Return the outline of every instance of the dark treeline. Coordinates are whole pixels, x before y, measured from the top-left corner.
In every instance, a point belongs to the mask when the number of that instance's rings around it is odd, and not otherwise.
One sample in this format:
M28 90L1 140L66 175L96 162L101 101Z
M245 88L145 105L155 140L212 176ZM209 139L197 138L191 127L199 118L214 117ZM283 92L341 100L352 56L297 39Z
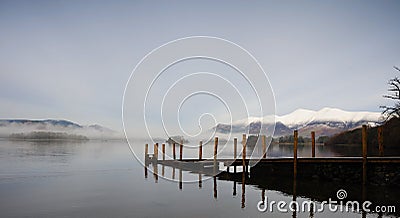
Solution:
M288 135L286 136L282 136L278 138L278 142L281 143L294 143L294 136L292 135ZM311 138L307 137L298 136L298 143L310 143L312 142ZM327 136L320 136L316 141L316 143L325 143L330 138Z

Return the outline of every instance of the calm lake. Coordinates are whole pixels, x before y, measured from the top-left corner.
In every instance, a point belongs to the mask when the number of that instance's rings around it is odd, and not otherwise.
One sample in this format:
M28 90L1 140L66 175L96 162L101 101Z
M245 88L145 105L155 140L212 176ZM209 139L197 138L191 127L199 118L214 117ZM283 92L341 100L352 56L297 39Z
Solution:
M156 182L150 170L146 179L143 165L134 157L125 141L52 142L37 142L0 140L0 217L7 217L293 217L362 217L363 213L353 212L333 212L326 210L312 214L300 211L296 213L275 211L259 212L257 205L264 195L268 197L268 201L291 201L293 196L285 191L284 180L280 188L280 180L272 185L273 189L259 188L264 184L254 185L245 185L243 190L241 184L235 181L219 180L214 182L212 178L203 177L201 188L196 180L199 175L194 175L189 172L182 172L183 180L191 180L195 182L184 182L181 190L176 181L171 181L160 176ZM346 147L333 149L325 146L317 146L317 156L353 156L361 154L359 147ZM346 184L334 184L330 186L323 183L314 183L312 193L319 189L323 190L332 198L336 198L336 193L340 187L350 192L359 191L362 187ZM377 187L369 187L368 191L372 197L376 194L378 199L388 199L383 205L396 204L391 199L397 199L400 194L400 190ZM268 155L272 157L291 156L293 152L291 145L274 145L269 148ZM310 156L311 148L307 145L300 145L299 150L299 156ZM307 196L308 190L297 190L304 196L297 196L296 201L301 202L314 199ZM145 141L133 140L131 145L139 151L143 151ZM365 217L392 217L397 216L374 213L368 213ZM188 150L185 156L196 157L197 150ZM172 169L165 167L164 172L167 178L172 176ZM171 155L171 148L167 145L167 153ZM205 155L212 149L205 147ZM138 154L139 159L143 157L143 152ZM317 208L321 202L315 201ZM228 156L232 153L227 152L224 156Z

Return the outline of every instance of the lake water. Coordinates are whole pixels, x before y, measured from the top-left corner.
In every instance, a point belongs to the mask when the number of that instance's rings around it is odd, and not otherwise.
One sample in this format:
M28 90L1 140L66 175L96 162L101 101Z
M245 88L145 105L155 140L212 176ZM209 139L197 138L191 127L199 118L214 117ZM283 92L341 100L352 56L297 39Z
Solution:
M263 190L256 185L245 185L243 190L241 184L233 181L219 180L214 181L204 176L201 189L198 182L183 183L181 190L177 182L168 180L161 177L156 181L151 172L145 179L144 168L132 154L126 142L122 141L55 142L41 142L13 141L1 140L0 145L0 217L7 217L290 217L294 215L298 217L310 217L310 212L284 213L276 211L260 213L256 207L263 194L267 196L269 201L291 201L293 196L278 187L277 190ZM362 213L352 212L340 212L334 213L327 210L315 213L314 217L362 217ZM275 145L269 148L269 156L291 156L292 152L290 145ZM342 156L344 154L323 146L317 146L317 156ZM299 156L309 156L311 152L309 145L299 146ZM133 141L131 145L138 150L143 149L144 141ZM182 177L186 180L199 177L188 172L182 172ZM398 197L400 193L396 188L397 192L388 191L388 199L392 199L394 195ZM301 202L312 199L305 196L297 196L296 201ZM188 150L184 157L196 156L196 152ZM379 187L371 187L370 192L382 193ZM337 187L331 187L332 198L336 197ZM172 176L172 169L166 168L164 173ZM377 213L368 213L366 217L378 217ZM351 190L358 189L343 184L343 188ZM171 148L167 145L167 154L171 152ZM320 188L330 189L322 183ZM209 148L205 147L206 155ZM229 156L229 151L223 155ZM321 202L316 202L317 208ZM143 157L141 152L139 159Z

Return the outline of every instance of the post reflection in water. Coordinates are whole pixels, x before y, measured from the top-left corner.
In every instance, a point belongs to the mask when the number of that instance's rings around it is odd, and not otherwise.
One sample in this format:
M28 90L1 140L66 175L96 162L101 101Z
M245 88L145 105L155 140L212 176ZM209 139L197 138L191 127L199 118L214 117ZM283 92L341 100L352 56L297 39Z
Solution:
M241 208L245 208L245 178L246 174L245 176L245 171L243 167L242 178L242 193L241 204Z
M215 175L213 178L213 195L216 200L217 198L217 179Z
M183 182L182 181L182 169L179 169L179 189L182 190L183 183L182 185Z
M236 187L236 181L234 181L233 184L233 196L236 196L237 192Z
M315 202L313 198L311 198L312 203L313 202L310 206L310 215L309 216L310 218L314 218L314 202Z
M261 201L263 202L262 204L264 207L265 203L265 190L263 187L261 194Z
M155 183L158 183L158 164L152 164L153 166L153 173L155 181Z
M296 202L297 194L297 182L294 176L293 183L293 202ZM297 207L294 205L293 204L294 209L293 207L293 212L292 217L295 218L297 217L296 211L297 213Z
M198 175L198 186L200 190L202 187L202 175L200 172Z
M144 167L144 171L145 179L149 178L148 177L148 170L146 164Z
M287 177L266 177L258 178L243 171L235 174L233 173L223 172L217 176L212 176L213 180L213 198L218 199L218 180L227 181L232 181L232 195L237 196L237 182L241 183L241 207L242 209L246 208L246 183L251 186L257 187L261 192L261 197L262 205L264 206L268 203L266 190L276 191L274 190L282 191L292 197L292 203L287 205L292 211L292 217L296 218L298 213L301 215L307 215L302 213L306 212L310 218L315 218L315 213L318 208L315 204L333 196L328 192L319 193L315 188L315 186L323 184L315 180L304 180ZM327 188L331 187L335 190L342 187L357 193L356 200L360 202L365 202L366 200L375 201L376 197L375 195L380 193L370 194L369 190L369 186L363 185L350 185L343 187L343 184L333 183L328 186L322 186ZM304 197L300 198L299 202L297 202L297 195L302 196L309 196L309 200L312 202L309 206L309 211L302 211L301 202ZM144 167L144 172L145 178L148 178L148 168L150 164L152 164L154 169L153 173L156 183L158 183L158 165L151 163ZM183 169L178 168L179 186L179 190L183 190ZM202 172L197 172L198 176L198 188L203 189L203 184L202 180L203 176ZM367 217L367 212L363 210L359 213L354 215L361 217ZM384 217L385 214L380 212L374 217ZM172 178L175 178L175 167L172 167ZM389 189L384 191L387 193L395 193L395 191L389 192L394 189ZM164 174L166 170L162 169L162 173ZM393 200L393 195L389 197ZM207 177L208 173L203 175Z

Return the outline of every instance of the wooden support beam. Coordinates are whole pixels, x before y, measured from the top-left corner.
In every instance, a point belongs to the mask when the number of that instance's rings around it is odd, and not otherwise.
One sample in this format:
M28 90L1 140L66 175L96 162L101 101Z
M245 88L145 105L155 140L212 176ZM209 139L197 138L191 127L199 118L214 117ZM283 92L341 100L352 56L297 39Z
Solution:
M165 145L163 142L162 147L162 160L165 160Z
M266 140L266 136L264 135L262 135L262 149L263 157L265 160L267 151Z
M294 154L293 159L293 168L294 166L293 171L294 169L293 174L294 172L293 176L295 176L292 178L296 179L297 177L297 155L298 139L298 130L295 130L294 133L294 146L293 150Z
M234 151L233 156L234 161L237 157L237 138L234 138L234 149L233 153Z
M218 167L217 164L217 159L218 143L218 137L215 137L214 144L214 157L213 155L214 159L213 165L214 167L214 176L217 172Z
M384 150L383 135L383 126L379 126L378 129L378 140L379 152L379 156L382 157L384 156Z
M242 162L243 172L246 172L247 171L246 162L246 147L247 139L246 134L243 134L242 137Z
M202 160L202 148L203 144L201 140L199 143L199 160Z
M233 158L234 156L233 160L235 161L237 158L237 138L234 138L234 151ZM234 165L234 173L236 173L236 165Z
M148 144L145 144L145 162L147 160L148 156L148 146L149 148Z
M183 140L181 140L180 143L180 156L179 160L182 161L183 157Z
M364 186L366 184L367 170L367 127L368 126L364 125L362 127L362 146L363 164L363 182Z
M175 141L172 146L173 146L172 149L173 155L173 159L176 160L176 146Z
M315 157L315 132L313 131L311 132L312 146L312 157Z
M154 146L154 152L153 157L156 162L158 159L158 144L157 142Z

